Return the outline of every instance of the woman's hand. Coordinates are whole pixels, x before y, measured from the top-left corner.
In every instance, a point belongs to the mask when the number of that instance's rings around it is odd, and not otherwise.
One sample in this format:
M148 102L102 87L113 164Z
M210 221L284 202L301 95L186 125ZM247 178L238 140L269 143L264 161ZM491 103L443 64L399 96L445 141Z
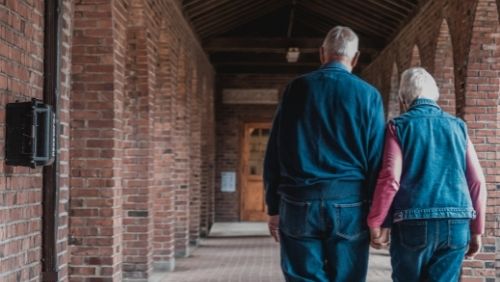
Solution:
M272 215L274 216L269 216L268 222L268 226L271 236L276 240L274 241L279 242L279 215Z
M482 244L482 242L481 235L472 235L471 239L469 243L469 248L466 254L466 258L469 259L473 259L479 252L481 248Z
M390 228L370 228L370 237L371 241L370 244L373 248L378 249L383 249L388 247L390 243Z

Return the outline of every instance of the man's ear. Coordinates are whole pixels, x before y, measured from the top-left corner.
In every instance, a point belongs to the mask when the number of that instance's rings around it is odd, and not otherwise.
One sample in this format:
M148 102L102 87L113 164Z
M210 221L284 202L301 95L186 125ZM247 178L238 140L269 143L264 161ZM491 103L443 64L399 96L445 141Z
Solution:
M322 45L319 49L319 51L320 61L322 65L326 63L326 59L324 55L324 48Z
M351 63L352 68L354 69L358 63L360 55L360 51L357 51L352 60Z

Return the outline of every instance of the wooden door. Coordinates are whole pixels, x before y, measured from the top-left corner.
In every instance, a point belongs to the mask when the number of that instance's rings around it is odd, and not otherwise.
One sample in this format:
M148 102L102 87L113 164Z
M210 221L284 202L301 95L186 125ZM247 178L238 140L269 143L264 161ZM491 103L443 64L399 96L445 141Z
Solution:
M271 127L271 123L251 123L245 124L243 140L240 178L242 190L241 197L241 221L264 221L267 219L265 202L265 197L263 179L263 166L264 158Z

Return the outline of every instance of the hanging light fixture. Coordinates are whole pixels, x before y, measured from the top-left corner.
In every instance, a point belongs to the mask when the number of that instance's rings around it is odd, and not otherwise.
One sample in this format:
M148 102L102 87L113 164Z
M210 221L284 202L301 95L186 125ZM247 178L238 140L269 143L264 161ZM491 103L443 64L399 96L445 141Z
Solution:
M298 60L300 55L300 51L298 47L290 47L287 52L286 57L287 61L290 63L296 63Z

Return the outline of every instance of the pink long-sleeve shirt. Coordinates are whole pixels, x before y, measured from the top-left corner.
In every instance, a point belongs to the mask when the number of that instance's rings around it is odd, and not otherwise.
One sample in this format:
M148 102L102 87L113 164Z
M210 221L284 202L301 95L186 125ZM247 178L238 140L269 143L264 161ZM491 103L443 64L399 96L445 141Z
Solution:
M376 228L381 226L387 216L395 196L399 189L403 165L402 151L397 138L394 125L388 125L387 130L382 167L378 178L371 209L368 218L368 226L371 228ZM473 206L476 212L476 218L471 221L471 230L473 234L483 234L485 226L486 198L486 189L485 178L472 142L468 139L466 155L466 177Z

